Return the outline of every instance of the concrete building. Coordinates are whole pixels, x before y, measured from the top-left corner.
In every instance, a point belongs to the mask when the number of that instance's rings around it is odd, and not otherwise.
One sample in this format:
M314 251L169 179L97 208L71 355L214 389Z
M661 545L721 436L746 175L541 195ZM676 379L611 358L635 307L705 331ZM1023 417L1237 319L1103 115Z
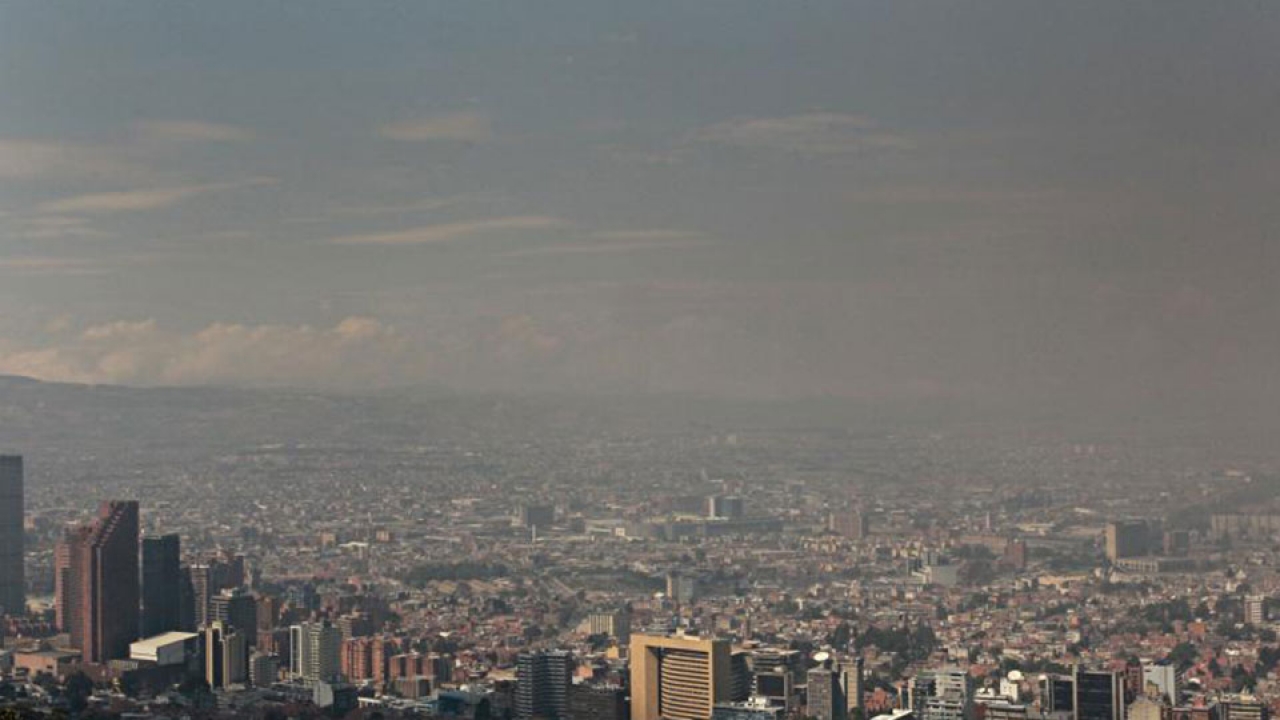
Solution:
M599 612L589 614L587 621L588 633L595 635L603 635L617 639L621 643L629 643L631 623L629 614L625 611L615 611L613 612Z
M598 685L576 684L570 686L568 697L568 720L628 720L629 712L624 688L612 685Z
M730 667L730 647L727 640L681 635L644 635L633 635L630 648L631 712L631 720L710 720L715 704L728 701L731 688Z
M168 632L131 643L129 659L154 663L159 666L183 665L189 656L194 654L196 641L200 636L194 633L176 632Z

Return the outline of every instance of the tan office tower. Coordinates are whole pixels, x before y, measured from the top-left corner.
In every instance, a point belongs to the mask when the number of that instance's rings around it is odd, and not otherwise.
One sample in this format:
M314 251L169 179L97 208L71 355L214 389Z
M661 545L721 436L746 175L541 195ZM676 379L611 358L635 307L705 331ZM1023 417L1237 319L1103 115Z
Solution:
M680 635L632 635L630 649L630 672L632 699L631 720L710 720L714 704L731 700L730 646L727 640Z

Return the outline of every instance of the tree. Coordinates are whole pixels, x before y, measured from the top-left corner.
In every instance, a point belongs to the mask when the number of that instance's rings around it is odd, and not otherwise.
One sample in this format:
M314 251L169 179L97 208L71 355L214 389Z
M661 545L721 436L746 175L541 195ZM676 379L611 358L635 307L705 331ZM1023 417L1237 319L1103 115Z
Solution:
M94 689L94 684L91 678L83 672L76 672L68 677L65 683L64 692L71 710L76 713L83 712L88 704L88 700Z
M1194 665L1199 655L1197 647L1193 644L1189 642L1183 642L1174 647L1168 654L1167 659L1176 667L1179 672L1184 672L1193 665Z

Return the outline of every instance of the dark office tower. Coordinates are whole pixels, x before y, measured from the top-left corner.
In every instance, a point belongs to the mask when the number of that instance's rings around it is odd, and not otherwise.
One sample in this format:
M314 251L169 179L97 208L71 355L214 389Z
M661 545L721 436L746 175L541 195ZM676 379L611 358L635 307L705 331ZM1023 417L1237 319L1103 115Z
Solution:
M833 669L826 663L807 671L807 715L818 720L845 720L847 708L839 672Z
M1124 679L1122 673L1107 671L1086 671L1077 669L1075 676L1075 698L1076 720L1124 720L1125 715L1124 692Z
M179 615L179 630L186 632L196 632L199 626L196 621L196 614L195 610L196 600L191 568L183 564L180 569L178 609Z
M1047 713L1058 713L1062 712L1074 714L1075 708L1075 677L1070 675L1045 675L1040 678L1040 697L1042 709Z
M167 632L179 630L181 626L181 584L180 537L174 534L157 537L150 537L142 539L142 610L141 631L142 637L151 637Z
M205 679L211 688L220 689L233 685L242 684L248 680L248 662L249 654L244 635L224 626L219 622L214 622L202 631L205 666Z
M24 474L22 456L0 456L0 614L21 615L25 613L24 544Z
M742 498L735 496L713 495L708 498L707 505L707 517L712 518L736 519L745 516L745 506Z
M522 653L517 659L517 682L515 703L516 719L521 720L530 720L535 717L550 720L566 720L568 716L568 695L574 664L572 655L563 651Z
M113 501L102 505L97 522L85 529L69 533L67 538L69 582L63 591L70 596L66 605L71 617L70 628L73 644L81 651L84 662L97 664L128 656L129 644L137 638L140 601L139 582L139 509L137 501Z
M527 528L535 528L539 530L548 529L553 525L555 516L555 509L554 505L524 504L519 507L517 522L519 526Z
M1107 559L1113 563L1119 559L1123 558L1144 556L1149 553L1149 527L1145 522L1136 520L1108 521L1105 530L1105 551Z
M256 645L257 623L257 599L242 589L225 590L211 599L209 614L210 622L220 622L229 629L237 631L245 635L249 646Z

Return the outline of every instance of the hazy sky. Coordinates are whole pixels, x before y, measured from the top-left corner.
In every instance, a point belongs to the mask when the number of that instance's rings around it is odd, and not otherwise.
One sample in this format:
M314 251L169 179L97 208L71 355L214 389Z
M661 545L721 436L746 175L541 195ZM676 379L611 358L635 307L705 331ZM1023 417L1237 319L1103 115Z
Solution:
M419 384L482 389L688 391L754 396L1128 398L1280 398L1280 2L1143 2L909 2L694 0L483 2L93 2L0 3L0 372L93 382L283 384L344 388Z

